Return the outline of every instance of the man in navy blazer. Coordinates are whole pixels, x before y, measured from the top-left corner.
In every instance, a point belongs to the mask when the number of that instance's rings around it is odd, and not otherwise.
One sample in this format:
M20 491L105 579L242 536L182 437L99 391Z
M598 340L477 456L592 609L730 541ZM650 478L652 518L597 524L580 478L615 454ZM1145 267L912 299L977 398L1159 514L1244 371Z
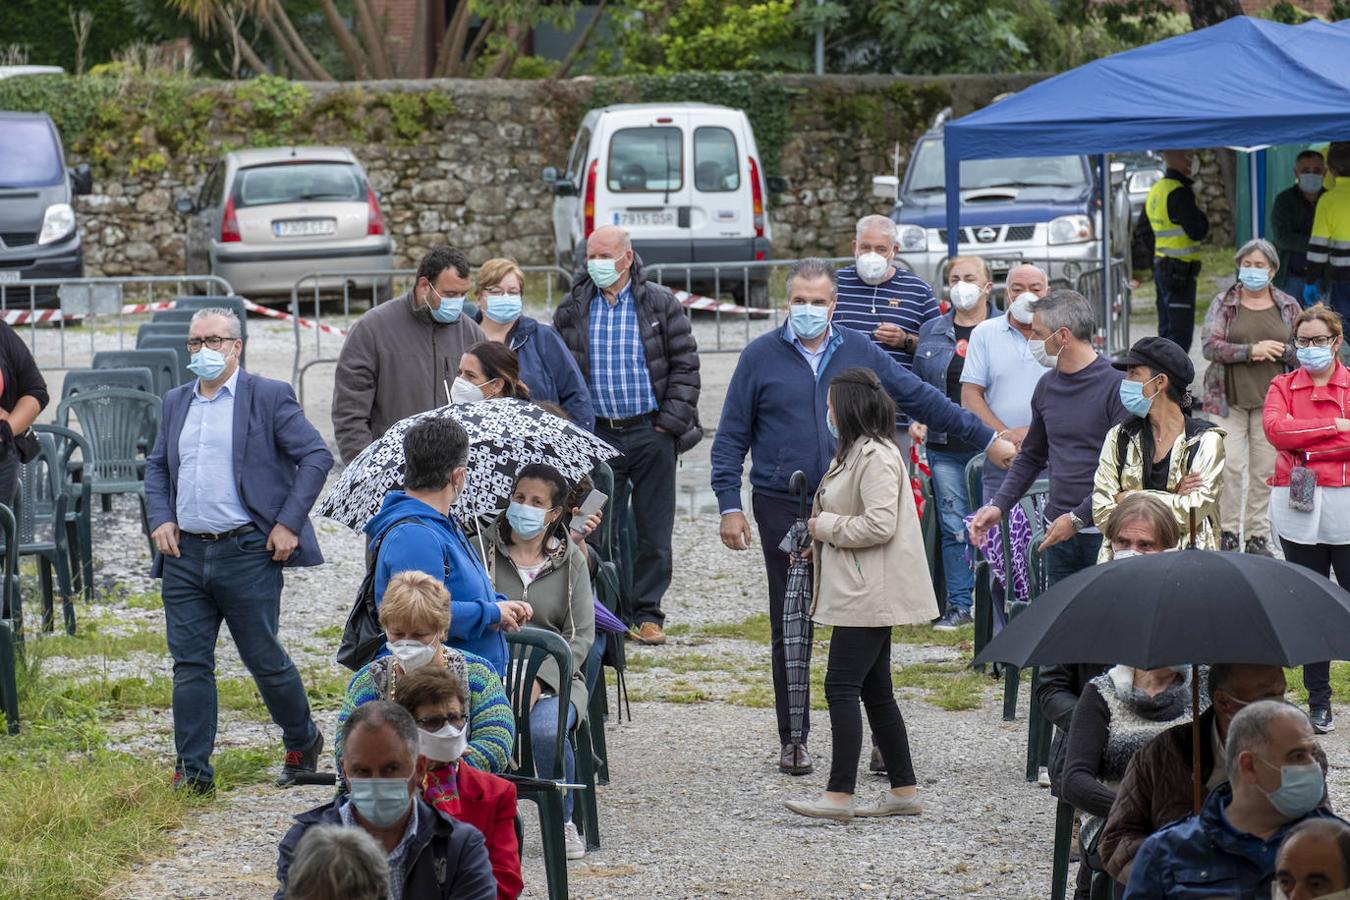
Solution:
M151 574L162 579L168 646L174 660L173 706L176 752L175 786L202 792L213 789L212 753L217 723L214 651L221 622L225 622L282 736L287 753L278 785L293 784L298 773L315 771L323 740L313 721L300 675L277 636L284 566L316 566L324 561L308 516L334 461L321 436L305 416L288 384L252 375L239 368L242 346L240 322L230 309L202 309L193 316L187 343L196 380L165 394L161 430L147 461L145 479L152 537L158 551Z

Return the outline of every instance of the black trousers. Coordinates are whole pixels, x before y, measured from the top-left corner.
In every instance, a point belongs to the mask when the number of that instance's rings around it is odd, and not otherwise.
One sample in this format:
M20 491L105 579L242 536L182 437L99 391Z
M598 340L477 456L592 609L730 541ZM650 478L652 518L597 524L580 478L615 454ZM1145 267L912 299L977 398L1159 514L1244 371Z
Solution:
M1350 545L1331 545L1325 544L1309 545L1292 542L1281 538L1280 542L1286 560L1314 571L1327 578L1334 569L1337 582L1343 586L1350 586ZM1303 668L1305 689L1309 692L1309 709L1330 709L1332 695L1329 678L1329 662L1306 664Z
M797 517L797 502L754 493L751 500L767 573L771 632L771 668L780 745L788 743L791 737L784 644L783 614L788 562L788 555L779 549L779 544ZM804 744L809 733L809 704L803 718L802 741Z
M862 742L862 728L859 699L865 709L875 742L885 763L892 788L914 786L916 782L906 728L893 694L891 671L891 629L887 627L857 627L835 626L831 637L825 682L832 734L832 759L827 791L854 793Z
M622 455L609 461L614 473L616 486L626 480L631 484L631 503L636 531L636 552L633 579L633 626L652 621L660 626L664 621L661 603L672 577L672 551L671 546L676 500L676 438L669 433L657 431L649 419L618 429L613 429L597 424L597 435L621 451Z
M1158 334L1171 340L1189 353L1193 338L1196 297L1196 278L1192 276L1187 278L1168 273L1167 268L1155 256L1154 274L1158 320Z

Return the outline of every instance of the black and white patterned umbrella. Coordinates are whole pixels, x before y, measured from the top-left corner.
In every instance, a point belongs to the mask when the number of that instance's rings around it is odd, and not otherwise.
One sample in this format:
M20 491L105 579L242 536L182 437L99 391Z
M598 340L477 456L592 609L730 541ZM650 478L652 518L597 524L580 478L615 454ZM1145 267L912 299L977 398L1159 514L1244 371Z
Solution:
M470 437L467 483L451 512L463 520L496 514L508 504L511 487L520 468L533 462L551 465L573 482L590 473L598 464L620 455L619 451L587 431L525 400L498 399L438 408L399 421L354 459L320 503L317 513L359 531L378 512L387 492L403 485L404 469L403 438L408 428L431 417L450 417L461 423Z

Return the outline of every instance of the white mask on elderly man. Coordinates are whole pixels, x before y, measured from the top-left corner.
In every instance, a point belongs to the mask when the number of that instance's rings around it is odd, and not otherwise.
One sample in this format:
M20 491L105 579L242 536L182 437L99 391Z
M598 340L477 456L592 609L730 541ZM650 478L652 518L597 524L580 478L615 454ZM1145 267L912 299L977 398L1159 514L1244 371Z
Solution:
M1024 291L1015 298L1009 308L1009 313L1015 321L1023 325L1029 325L1033 322L1034 312L1032 306L1038 299L1036 295L1028 291Z
M856 256L856 269L860 279L870 285L878 285L884 281L886 272L890 266L886 258L881 254L873 252L868 252Z

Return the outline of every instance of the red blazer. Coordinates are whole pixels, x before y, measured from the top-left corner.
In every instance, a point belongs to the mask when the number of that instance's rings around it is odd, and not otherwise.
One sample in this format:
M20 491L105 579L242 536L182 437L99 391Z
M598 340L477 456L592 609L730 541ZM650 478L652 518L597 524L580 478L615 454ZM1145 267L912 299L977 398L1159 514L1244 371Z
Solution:
M484 836L492 869L498 885L497 900L515 900L523 890L519 847L514 824L517 807L516 789L513 784L497 776L479 771L462 761L456 772L457 797L433 796L438 780L435 769L428 772L427 787L424 796L428 803L459 821L465 822L477 828Z
M1316 473L1318 485L1329 487L1350 487L1350 432L1337 431L1334 420L1338 418L1350 418L1350 371L1337 360L1331 378L1325 386L1315 386L1308 372L1302 368L1277 376L1272 380L1263 409L1263 426L1268 439L1278 452L1274 475L1267 482L1272 486L1288 486L1290 469L1297 462L1305 462Z

